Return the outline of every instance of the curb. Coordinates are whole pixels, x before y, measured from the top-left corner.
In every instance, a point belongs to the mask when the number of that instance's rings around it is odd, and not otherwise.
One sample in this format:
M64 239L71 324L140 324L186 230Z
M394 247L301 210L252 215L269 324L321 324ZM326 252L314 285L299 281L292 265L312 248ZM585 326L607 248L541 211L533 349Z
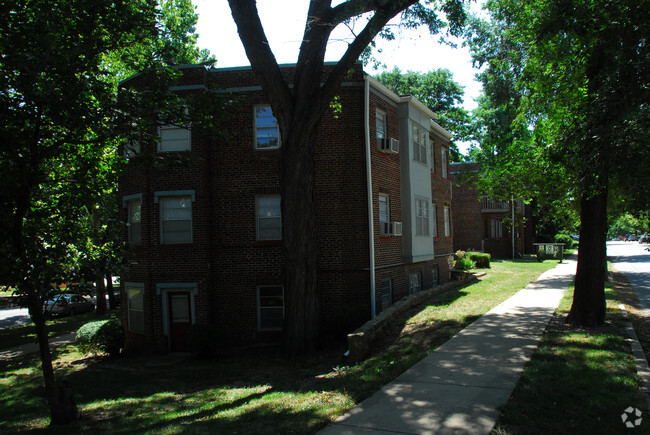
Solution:
M628 341L629 341L633 354L636 365L636 371L642 383L641 390L645 397L647 411L650 412L650 365L649 365L644 352L632 324L629 320L628 313L623 304L619 304L619 308L623 313L626 320L627 320L625 330L629 337Z

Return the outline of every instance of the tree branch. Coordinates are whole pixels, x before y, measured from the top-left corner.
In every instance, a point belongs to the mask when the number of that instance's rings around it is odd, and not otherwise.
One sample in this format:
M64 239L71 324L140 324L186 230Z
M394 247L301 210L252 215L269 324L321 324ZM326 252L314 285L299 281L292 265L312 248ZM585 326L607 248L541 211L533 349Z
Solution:
M291 112L293 104L289 87L283 77L276 59L271 50L260 20L255 0L228 0L232 14L247 55L253 70L260 80L264 91L272 106L279 110L275 115L279 121L287 113Z
M363 51L372 41L385 25L399 13L413 4L417 3L417 0L413 0L373 2L366 1L353 2L355 3L388 3L388 5L377 9L362 31L358 34L334 68L324 85L322 90L325 101L329 102L334 96L338 89L340 82L357 60Z

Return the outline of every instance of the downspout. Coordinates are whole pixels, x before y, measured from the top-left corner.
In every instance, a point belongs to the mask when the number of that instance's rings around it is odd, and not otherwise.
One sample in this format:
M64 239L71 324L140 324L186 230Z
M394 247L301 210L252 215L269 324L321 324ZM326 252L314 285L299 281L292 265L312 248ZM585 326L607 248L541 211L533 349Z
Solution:
M369 263L370 285L371 313L371 318L376 317L375 259L374 244L374 226L373 201L371 163L370 142L370 134L369 91L369 84L368 75L364 73L364 123L365 143L367 188L368 214L369 248Z

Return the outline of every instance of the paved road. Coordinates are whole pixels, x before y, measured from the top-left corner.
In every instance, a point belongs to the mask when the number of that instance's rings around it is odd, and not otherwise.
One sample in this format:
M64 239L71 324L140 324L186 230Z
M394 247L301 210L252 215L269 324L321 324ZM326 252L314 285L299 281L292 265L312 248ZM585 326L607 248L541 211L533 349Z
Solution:
M607 255L614 264L615 269L625 274L628 279L635 289L638 295L641 307L646 310L650 310L650 252L645 250L650 246L636 242L607 242Z
M10 308L8 309L0 309L0 329L26 324L31 322L28 312L27 308Z

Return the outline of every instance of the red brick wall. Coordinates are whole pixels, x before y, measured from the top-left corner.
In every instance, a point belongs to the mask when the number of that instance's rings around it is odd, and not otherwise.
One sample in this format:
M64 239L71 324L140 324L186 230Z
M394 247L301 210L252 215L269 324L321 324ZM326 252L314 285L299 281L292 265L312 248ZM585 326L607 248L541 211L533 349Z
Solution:
M213 325L231 340L250 341L268 338L269 334L257 331L257 287L261 285L283 285L284 259L280 241L258 242L256 236L255 195L279 193L279 151L259 151L254 148L254 106L268 102L262 92L253 88L258 83L250 69L229 69L208 71L203 68L183 69L184 76L178 85L202 84L209 79L224 88L239 88L234 103L228 108L227 135L223 137L201 137L193 132L191 153L180 154L188 160L151 168L151 159L132 159L120 181L120 196L142 194L142 245L132 249L132 262L121 282L143 283L145 287L145 336L128 334L131 347L166 350L168 340L163 336L162 301L155 288L158 283L197 283L198 291L195 301L197 323ZM341 114L327 113L322 122L316 149L316 201L320 249L320 277L321 329L336 335L365 321L370 316L370 290L364 113L364 86L361 68L357 67L340 92ZM391 198L391 221L401 221L400 172L399 156L379 153L375 138L375 109L380 108L388 114L388 137L399 137L396 104L371 92L370 121L374 231L377 288L385 277L393 278L393 301L408 294L408 273L418 271L422 272L424 288L432 287L432 269L439 268L440 283L448 278L447 256L416 264L403 264L401 237L380 237L378 202L378 193L388 193ZM154 202L154 191L194 190L197 198L192 205L193 243L184 245L160 245L159 208ZM441 179L438 174L431 175L434 198L439 205L438 231L443 234L442 204L450 204L448 180ZM451 251L452 239L443 237L435 240L436 253L442 255ZM143 154L159 157L154 145ZM126 302L123 306L123 322L127 321ZM377 292L377 304L380 311L381 293ZM293 71L285 68L285 75L290 78ZM121 219L126 220L126 209L122 209Z

